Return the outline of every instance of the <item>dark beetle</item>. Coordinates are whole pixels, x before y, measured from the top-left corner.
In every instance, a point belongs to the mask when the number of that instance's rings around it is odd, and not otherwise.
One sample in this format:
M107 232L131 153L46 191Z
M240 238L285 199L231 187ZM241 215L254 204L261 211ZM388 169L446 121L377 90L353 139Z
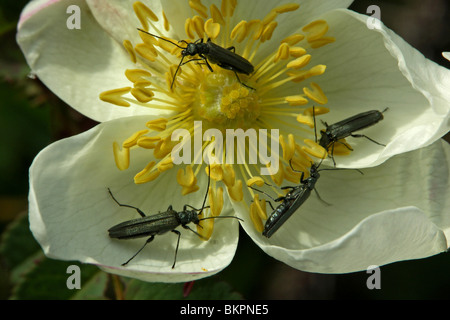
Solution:
M174 229L181 225L184 228L189 230L201 237L202 236L192 229L187 224L191 222L198 225L201 220L220 218L234 218L242 220L236 217L230 216L198 218L198 216L206 208L210 206L205 207L210 181L208 177L208 182L207 191L201 209L197 209L189 205L184 205L183 210L179 212L175 211L170 204L166 211L150 216L146 216L139 208L129 205L119 203L115 198L108 187L108 191L113 200L120 206L135 209L142 217L117 224L109 229L109 237L120 239L132 239L150 236L143 245L132 257L122 264L123 267L130 262L150 242L154 239L155 235L160 235L170 231L178 235L178 238L176 247L174 261L172 267L173 269L175 266L181 233Z
M321 130L321 137L319 143L322 147L324 147L328 152L331 147L331 156L335 165L333 154L334 150L334 144L340 140L345 138L349 136L354 137L364 137L373 142L379 145L386 146L362 134L354 134L353 132L361 130L376 124L383 119L383 113L389 108L387 108L381 112L377 110L373 110L361 113L343 120L329 126L325 121L326 130Z
M282 203L276 208L274 210L267 220L262 234L269 239L284 223L309 197L311 193L311 191L315 189L315 185L320 176L318 168L315 164L312 164L310 168L310 176L304 180L304 172L302 172L300 180L300 185L296 186L285 186L280 189L291 189L287 194L274 200L274 201L278 202L282 201Z
M209 62L216 64L220 67L234 72L239 82L246 87L254 90L255 89L243 83L242 83L237 73L240 73L248 75L254 71L253 65L247 60L234 52L235 48L234 47L224 48L215 44L209 39L205 43L202 38L192 43L189 43L184 40L180 41L187 45L185 48L167 39L160 37L138 28L138 30L145 33L170 43L182 49L182 58L177 68L172 81L171 88L172 88L177 73L180 67L181 66L192 61L197 61L202 60L207 66L210 71L214 72ZM192 59L183 63L184 58L187 56L194 56L198 55L201 59Z
M289 186L281 187L281 189L289 189L291 190L285 195L272 200L282 203L278 207L274 209L269 201L269 203L273 210L266 222L262 233L264 237L270 238L286 221L293 213L297 211L302 204L309 198L312 190L314 190L321 201L327 205L331 205L322 199L315 188L316 183L320 177L319 171L328 170L350 170L345 168L341 168L333 169L335 168L318 169L322 161L317 165L312 162L310 169L310 176L304 180L304 172L301 172L300 183L298 186ZM263 192L252 187L255 191ZM300 172L293 169L291 164L292 171ZM363 174L360 170L356 169L359 173ZM263 193L270 197L269 195L264 192Z

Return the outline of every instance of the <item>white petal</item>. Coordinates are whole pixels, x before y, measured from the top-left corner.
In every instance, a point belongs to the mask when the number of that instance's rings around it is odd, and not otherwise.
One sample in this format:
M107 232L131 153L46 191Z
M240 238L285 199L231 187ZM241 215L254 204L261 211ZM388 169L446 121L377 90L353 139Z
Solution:
M381 111L388 107L383 121L359 133L364 134L382 144L388 144L385 149L363 138L359 139L348 138L355 151L349 156L336 158L339 167L363 167L374 166L397 154L426 146L445 134L449 129L450 103L450 92L446 88L450 87L450 71L427 59L390 30L384 27L372 30L367 28L366 21L368 17L346 10L336 10L326 13L323 17L330 25L329 35L336 38L336 42L314 51L311 64L319 63L327 65L326 73L315 81L319 83L329 100L330 113L319 118L331 124L361 112L376 109Z
M372 215L362 221L351 230L340 238L309 250L282 250L278 247L267 247L266 252L293 267L304 271L326 273L345 273L365 270L372 265L380 266L397 261L422 258L442 252L447 249L444 233L427 219L426 215L419 209L414 207L406 207L395 210L391 210Z
M450 61L450 52L442 52L443 57Z
M131 85L124 75L125 68L136 68L129 58L121 43L114 40L97 22L92 15L87 5L82 0L75 3L81 8L81 30L66 28L66 20L71 16L65 12L69 3L62 1L48 1L45 5L38 6L33 1L24 9L17 36L17 40L33 72L57 95L68 104L85 115L97 121L105 121L125 116L150 113L147 108L120 108L99 100L99 94L104 91ZM41 9L37 11L36 6Z
M439 141L429 147L397 156L376 168L364 169L362 175L355 171L322 171L316 188L322 198L332 205L327 207L313 192L309 198L269 240L256 232L251 224L246 222L242 223L243 227L260 247L270 255L294 267L305 271L331 273L351 272L366 269L370 264L381 265L396 261L426 257L443 251L450 247L450 175L449 171L450 157L450 146L445 142Z
M165 172L154 182L136 186L133 182L133 176L152 160L151 152L136 150L132 151L130 168L124 171L119 171L114 164L111 142L120 140L138 130L149 117L129 117L104 123L82 134L56 142L41 151L34 161L30 169L30 223L32 232L48 256L63 260L77 260L98 265L115 273L137 277L144 280L166 282L187 281L204 277L220 271L230 263L234 255L238 239L238 221L229 221L217 222L212 238L208 241L202 241L190 231L179 227L181 234L180 245L175 268L171 269L174 257L177 236L171 233L157 236L142 252L125 267L121 267L145 242L146 238L131 240L110 239L107 230L120 222L140 217L134 209L120 207L112 200L107 191L108 186L118 201L138 207L149 214L165 211L171 204L175 210L181 210L184 204L200 207L204 197L204 192L200 191L184 197L180 196L181 187L176 183L176 169ZM200 175L198 185L206 188L206 178Z

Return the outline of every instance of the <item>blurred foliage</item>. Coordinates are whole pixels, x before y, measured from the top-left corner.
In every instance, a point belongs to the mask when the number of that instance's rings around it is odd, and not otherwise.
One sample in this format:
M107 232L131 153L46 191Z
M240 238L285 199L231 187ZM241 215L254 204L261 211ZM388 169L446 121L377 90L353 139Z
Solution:
M295 270L265 255L242 230L236 255L230 266L216 276L194 282L192 289L186 298L187 290L186 284L162 284L148 283L104 273L94 266L67 261L58 261L46 258L29 230L27 215L28 169L37 153L53 141L82 132L94 126L95 122L82 116L51 93L38 79L34 79L15 40L16 27L19 15L27 0L14 1L1 1L0 6L0 33L2 49L0 53L0 289L0 299L242 299L352 299L449 299L450 275L447 271L450 264L450 254L442 254L422 260L398 262L381 268L381 290L368 290L365 283L369 275L365 272L337 275L314 274ZM383 22L429 58L449 68L449 62L441 57L441 51L450 51L450 29L449 4L447 0L370 1L358 0L350 8L363 14L369 5L375 4L381 7ZM66 285L69 275L66 268L71 265L78 265L81 270L81 290L69 290Z

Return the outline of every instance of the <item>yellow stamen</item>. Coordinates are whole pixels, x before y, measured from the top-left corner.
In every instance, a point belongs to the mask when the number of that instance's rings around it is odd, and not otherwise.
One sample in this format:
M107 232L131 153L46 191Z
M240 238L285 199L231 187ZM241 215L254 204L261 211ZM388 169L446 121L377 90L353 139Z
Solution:
M155 161L150 161L144 169L137 174L135 175L134 180L135 184L141 184L149 182L154 180L159 176L160 172L159 170L152 171L155 165Z
M138 1L133 3L133 8L136 15L140 21L142 26L144 30L148 31L148 19L155 21L155 22L159 20L157 16L154 14L152 10L142 3Z
M297 172L300 171L306 172L308 169L308 167L306 167L300 166L301 170L299 170L299 167L294 164L291 165L294 167L295 167L295 171L289 166L287 166L283 169L285 169L285 179L289 181L290 182L298 184L300 181L301 176L301 172Z
M291 47L290 46L289 51L290 56L295 57L297 58L302 56L306 54L307 51L304 48L300 47Z
M167 31L169 31L170 27L170 24L166 16L164 11L162 11L163 21L164 25L164 29Z
M302 68L308 64L311 58L311 55L307 54L294 60L288 63L286 67L288 68L297 69Z
M279 140L280 143L282 147L283 153L283 159L287 160L288 161L292 158L295 152L295 143L294 136L291 134L289 134L288 136L288 140L287 144L286 142L283 135L280 135Z
M194 16L191 21L193 29L194 29L200 39L204 37L204 27L205 23L203 19L199 16Z
M263 219L267 219L266 206L265 201L264 199L260 200L259 199L259 195L255 193L254 199L250 206L250 218L258 233L261 233L264 229L264 225L262 221Z
M148 60L152 62L155 62L157 57L157 53L154 47L146 43L140 43L135 46L135 50L139 55Z
M247 35L248 34L247 23L247 22L242 20L234 27L231 33L230 38L237 41L239 43L243 41Z
M199 186L195 184L195 185L187 187L184 187L183 185L182 189L181 194L184 196L190 193L191 193L195 192L199 190Z
M274 31L278 24L276 21L273 21L269 23L264 29L261 36L260 41L263 42L270 40Z
M134 49L132 43L128 40L124 40L123 43L123 45L127 51L130 57L130 60L134 63L138 62L137 61L136 55L134 51Z
M260 177L258 175L247 180L247 186L252 186L256 184L257 186L262 187L264 184L264 180Z
M233 186L228 186L227 184L227 189L230 196L234 201L238 201L238 202L243 200L243 195L242 182L241 180L237 180Z
M288 44L286 43L282 43L279 47L275 57L273 61L276 62L280 60L285 60L289 58L290 54L290 49Z
M303 90L304 92L307 97L312 100L320 104L325 104L329 101L328 100L323 91L317 83L311 82L311 86L313 90L308 89L310 88L304 87Z
M323 65L318 65L313 67L309 70L296 72L288 72L288 76L292 77L291 81L296 83L301 82L311 77L316 76L322 75L325 71L327 66Z
M262 19L262 24L264 25L268 25L270 23L275 20L275 19L278 15L278 13L272 10Z
M220 32L220 24L218 23L214 23L212 17L205 22L204 29L209 39L213 40L217 38Z
M223 200L223 189L224 188L220 187L215 191L210 186L209 193L209 202L212 216L219 216L223 208L224 201Z
M137 144L137 140L143 135L147 133L148 133L149 130L142 130L135 132L135 133L123 142L122 147L125 148L130 148L136 145Z
M308 42L309 42L320 39L321 38L327 33L329 26L328 28L328 23L324 20L315 20L302 28L302 31L306 32L308 34L306 38Z
M210 175L211 179L215 180L216 181L221 181L223 178L223 170L221 165L219 164L211 164L210 167L210 171L207 167L207 174Z
M195 176L192 169L191 165L187 165L185 171L184 170L180 168L177 173L177 181L179 185L184 186L191 186L195 184L196 177Z
M269 170L271 174L271 177L275 184L279 186L282 184L284 177L284 172L283 167L281 161L279 161L279 166L278 172L274 173L271 169L271 167L268 167Z
M137 141L137 145L142 148L149 149L154 149L156 145L154 140L150 137L140 137Z
M133 88L132 90L131 88L131 93L136 99L138 101L142 103L146 103L151 101L152 100L154 95L153 91L147 88Z
M324 148L314 141L309 139L305 139L304 142L308 147L302 147L302 150L313 156L317 158L323 159L324 158L327 156L327 152Z
M299 106L308 104L309 102L307 99L300 95L295 95L297 96L287 96L285 99L286 102L291 106Z
M220 11L215 4L212 4L210 7L211 16L213 20L215 23L219 23L221 25L225 25L225 21Z
M185 32L187 36L191 39L193 39L195 38L193 26L191 17L190 19L189 17L185 22Z
M169 157L163 160L158 163L157 167L160 172L163 172L168 170L174 167L171 157Z
M208 17L207 8L202 4L200 0L189 0L189 6L200 14L200 16L206 19Z
M129 167L130 161L130 155L129 148L121 148L119 144L115 141L113 144L113 150L114 158L117 168L122 171L125 170Z
M151 73L145 70L139 69L127 69L125 72L125 76L126 76L128 80L134 83L141 81L146 80L151 77Z
M291 35L282 40L281 43L286 43L290 46L294 46L295 45L299 42L303 40L305 37L304 35L300 34L294 34L292 35Z
M297 116L297 121L300 123L307 125L311 128L314 128L314 120L313 115L317 116L318 115L324 114L329 112L329 109L324 107L314 107L314 115L313 112L313 107L311 107L306 109L302 112L304 113Z
M300 6L300 5L292 3L288 3L288 4L281 5L271 10L275 12L276 12L280 14L288 12L297 10Z
M227 187L231 187L234 186L235 182L235 172L233 168L230 164L225 164L222 166L223 172L223 181Z
M125 88L120 88L106 91L102 92L99 96L99 98L103 101L119 106L125 107L129 107L130 105L122 96L130 92L132 88L130 87L123 87Z
M222 0L221 7L221 12L223 17L230 17L233 15L235 8L237 4L237 0Z
M158 118L160 119L151 120L146 123L146 126L152 130L161 132L165 130L166 130L166 128L168 120L165 118Z
M260 218L264 220L267 220L266 203L265 199L263 199L259 200L259 194L255 194L254 198L254 202L256 206L257 210L257 213Z

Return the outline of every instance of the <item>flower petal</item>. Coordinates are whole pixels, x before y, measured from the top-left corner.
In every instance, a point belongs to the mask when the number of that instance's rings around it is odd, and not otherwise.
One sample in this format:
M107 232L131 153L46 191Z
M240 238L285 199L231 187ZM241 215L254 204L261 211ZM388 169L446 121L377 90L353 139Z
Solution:
M68 104L85 115L97 121L104 121L126 116L149 113L149 109L136 107L121 108L99 100L99 94L103 91L128 86L129 82L124 75L125 68L135 69L121 43L115 41L97 22L92 15L85 1L77 1L69 4L74 4L80 7L81 30L66 28L66 21L71 15L66 13L68 3L64 1L51 1L37 7L41 10L36 10L36 5L33 1L24 9L18 31L17 40L33 72L57 95Z
M305 271L331 273L351 272L366 269L370 264L380 265L400 260L422 258L444 251L450 246L450 187L449 180L450 146L441 140L429 147L397 156L376 168L364 169L362 175L355 171L322 171L316 189L331 206L321 203L313 192L309 198L269 240L255 231L251 224L245 222L241 225L259 246L270 255L294 267Z
M176 170L165 171L155 182L138 185L133 184L133 177L149 160L146 152L133 151L130 168L122 172L116 168L112 151L112 142L141 129L137 124L144 123L149 118L145 117L130 117L103 123L82 134L56 142L41 151L34 161L30 169L30 228L46 254L51 257L63 260L75 260L98 265L110 272L136 277L143 280L167 282L188 281L208 276L220 271L230 263L236 250L238 235L238 221L225 221L217 222L212 237L209 241L203 241L190 231L180 228L181 236L175 269L170 269L174 258L177 236L174 234L158 235L142 252L125 267L120 266L140 249L146 239L125 240L109 239L107 230L118 223L131 219L140 218L136 210L120 207L110 198L107 188L111 190L119 202L135 206L150 214L165 211L171 204L175 210L181 210L186 203L199 208L204 198L204 191L197 192L180 198L181 188L176 182ZM198 182L200 190L206 190L207 182L206 175L201 175ZM224 215L231 209L224 207Z
M339 167L363 167L374 166L383 162L394 155L427 146L446 133L449 129L450 103L450 93L446 88L450 87L450 71L427 59L390 30L384 27L371 30L365 25L368 17L348 10L336 10L323 14L330 26L329 34L337 39L335 43L321 48L313 55L313 60L327 65L327 72L320 78L320 85L328 97L330 112L321 119L331 124L361 112L376 109L381 111L389 107L382 122L360 132L380 143L388 145L385 149L363 138L357 139L349 138L349 142L355 150L349 156L336 158Z

